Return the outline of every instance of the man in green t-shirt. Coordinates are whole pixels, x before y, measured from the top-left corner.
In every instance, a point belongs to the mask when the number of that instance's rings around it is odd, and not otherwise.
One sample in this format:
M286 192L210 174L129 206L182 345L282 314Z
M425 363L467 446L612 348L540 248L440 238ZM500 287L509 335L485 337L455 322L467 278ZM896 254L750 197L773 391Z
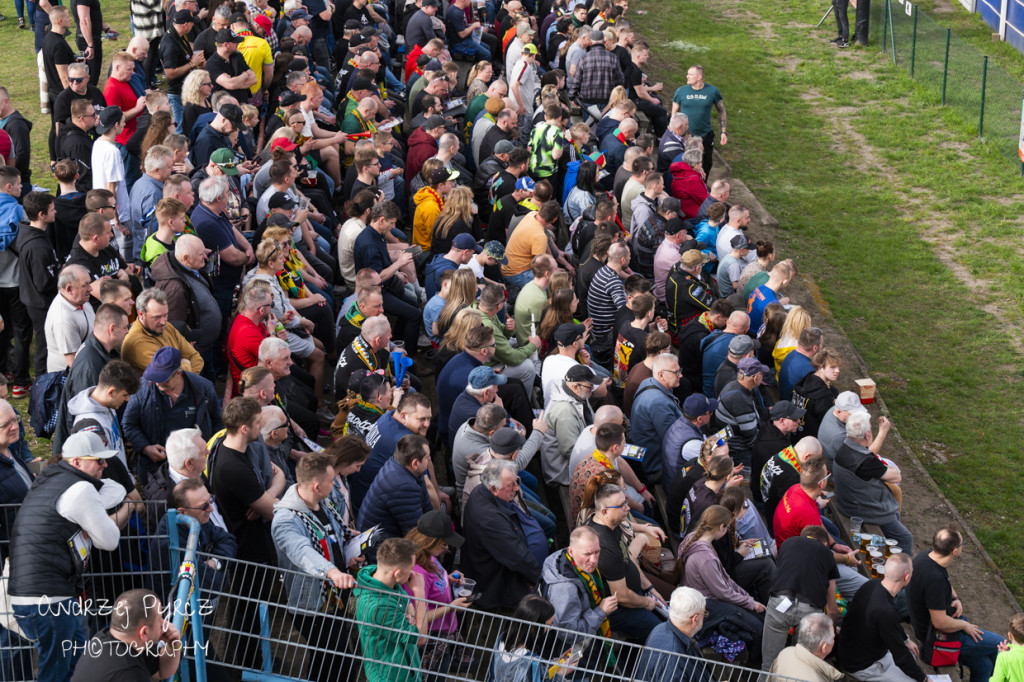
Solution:
M671 115L681 112L688 117L690 134L703 138L704 153L702 164L706 178L711 169L714 138L710 117L712 107L717 108L721 132L720 142L723 146L727 144L726 124L726 111L722 95L716 87L704 82L704 68L698 64L689 68L686 76L687 84L678 88L674 94Z

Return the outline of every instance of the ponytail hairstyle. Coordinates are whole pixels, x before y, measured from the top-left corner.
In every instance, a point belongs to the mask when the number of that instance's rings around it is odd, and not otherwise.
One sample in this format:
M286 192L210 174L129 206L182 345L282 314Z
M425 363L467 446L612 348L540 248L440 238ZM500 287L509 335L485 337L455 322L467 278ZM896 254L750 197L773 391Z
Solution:
M689 547L705 534L712 532L724 525L728 526L734 522L733 514L723 506L716 504L709 507L703 512L695 529L680 548L678 554L680 557L684 556Z

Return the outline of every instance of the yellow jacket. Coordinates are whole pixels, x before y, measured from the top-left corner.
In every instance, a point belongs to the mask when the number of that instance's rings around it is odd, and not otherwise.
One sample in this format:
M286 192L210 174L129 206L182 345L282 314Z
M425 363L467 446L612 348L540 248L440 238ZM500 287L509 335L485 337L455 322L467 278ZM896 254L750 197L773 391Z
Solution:
M416 207L414 215L412 240L414 244L421 246L425 251L430 249L432 242L432 234L435 223L444 205L444 200L433 187L425 186L416 192L414 196L414 203Z
M142 374L159 348L166 346L176 348L181 352L182 356L181 366L184 370L200 374L204 366L204 362L199 353L170 323L166 324L163 333L159 335L154 334L143 327L140 321L136 320L125 338L121 351L121 358Z

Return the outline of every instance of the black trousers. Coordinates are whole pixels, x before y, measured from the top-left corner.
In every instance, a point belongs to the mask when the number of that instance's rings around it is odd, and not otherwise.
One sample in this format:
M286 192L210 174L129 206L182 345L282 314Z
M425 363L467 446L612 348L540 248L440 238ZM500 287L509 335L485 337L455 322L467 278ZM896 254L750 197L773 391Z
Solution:
M103 60L103 50L102 41L99 36L94 36L92 58L87 61L89 72L89 79L90 85L97 86ZM84 38L76 37L76 45L79 51L83 52L89 47Z
M849 41L849 27L848 12L849 0L832 0L837 27L838 35L843 41Z
M33 361L34 376L37 378L46 372L47 348L45 336L45 321L48 309L30 306L26 306L26 310L31 322L33 332L35 339L35 349Z
M712 130L705 134L702 139L703 143L703 154L702 165L705 175L705 181L709 176L713 161L713 152L715 137L715 132Z
M396 296L385 289L382 293L384 311L387 315L396 318L393 336L405 342L406 350L411 356L416 350L422 316L419 308L407 302L405 298Z
M14 384L20 386L27 386L31 384L29 369L29 351L32 341L33 325L26 308L20 300L17 288L0 289L0 315L4 322L4 328L0 335L0 373L5 374L11 372ZM9 356L12 339L13 341L13 364ZM45 349L45 334L40 341Z
M305 660L309 661L309 666L305 673L307 679L319 682L333 682L358 678L360 663L356 658L343 655L353 656L349 649L350 637L348 624L340 618L345 615L339 611L330 611L324 614L298 614L293 617L293 624L306 640L307 649L304 653Z
M636 102L638 110L644 113L651 122L654 132L658 139L662 137L667 129L668 121L668 114L663 106L656 105L646 100L638 99Z

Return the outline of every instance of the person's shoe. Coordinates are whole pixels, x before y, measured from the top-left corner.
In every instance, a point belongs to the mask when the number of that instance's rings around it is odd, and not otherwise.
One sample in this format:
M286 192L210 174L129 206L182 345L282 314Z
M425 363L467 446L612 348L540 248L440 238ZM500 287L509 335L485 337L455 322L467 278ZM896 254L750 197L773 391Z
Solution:
M335 417L334 413L331 412L326 406L319 409L316 414L319 419L323 422L328 424L332 423Z
M837 43L837 47L841 49L845 49L849 47L849 42L846 40L841 40Z
M12 397L15 399L23 399L28 397L30 390L30 386L14 385L12 391Z
M26 27L24 18L20 17L18 19L18 25L19 29L25 29Z
M831 42L829 43L836 44L838 43L843 40L841 36L838 36L829 41Z
M430 339L425 334L421 332L418 339L417 344L418 348L432 348L433 345Z

